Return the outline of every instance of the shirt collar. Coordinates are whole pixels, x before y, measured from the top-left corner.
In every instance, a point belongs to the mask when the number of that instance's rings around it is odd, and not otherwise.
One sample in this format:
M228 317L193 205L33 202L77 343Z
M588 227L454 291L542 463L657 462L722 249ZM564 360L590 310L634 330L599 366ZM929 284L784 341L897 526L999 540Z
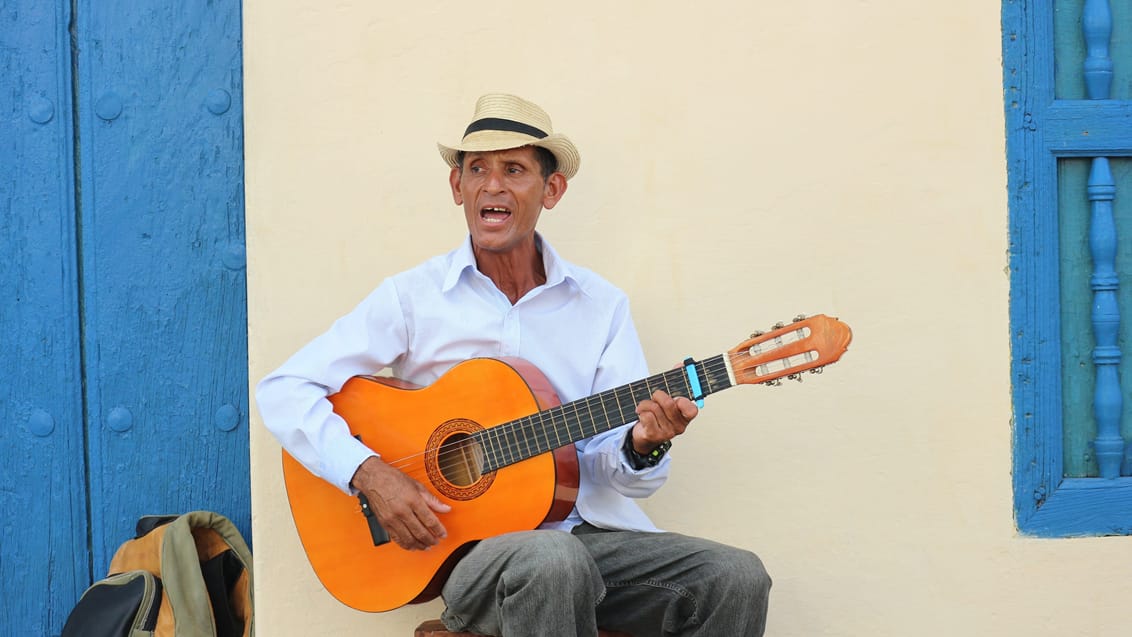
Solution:
M535 238L542 256L547 279L544 287L549 288L564 282L568 282L575 287L581 289L571 265L560 257L550 244L540 234L536 233ZM460 246L451 253L450 264L443 285L442 291L447 292L455 286L465 271L477 269L470 235L468 235Z

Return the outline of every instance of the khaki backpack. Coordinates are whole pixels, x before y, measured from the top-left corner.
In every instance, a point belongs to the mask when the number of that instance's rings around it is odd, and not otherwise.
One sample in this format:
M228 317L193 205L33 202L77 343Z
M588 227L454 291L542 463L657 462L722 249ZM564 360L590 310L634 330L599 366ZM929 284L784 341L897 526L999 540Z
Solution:
M112 559L107 577L88 588L68 618L61 637L248 637L254 636L251 553L236 527L222 515L206 511L197 511L178 516L145 516L138 521L136 537L122 544Z

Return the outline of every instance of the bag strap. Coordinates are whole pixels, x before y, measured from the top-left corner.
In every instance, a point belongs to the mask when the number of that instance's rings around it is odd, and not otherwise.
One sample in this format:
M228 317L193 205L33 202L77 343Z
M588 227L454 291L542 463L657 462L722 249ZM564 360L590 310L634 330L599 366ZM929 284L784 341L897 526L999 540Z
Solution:
M180 516L176 515L148 515L140 518L136 524L135 535L135 540L151 532L158 527L176 520Z
M188 613L177 616L177 635L214 637L215 633L212 624L212 603L208 595L203 573L199 565L202 557L198 549L198 538L193 537L195 528L197 535L215 533L225 545L224 550L217 550L214 557L230 549L235 558L247 576L248 618L247 634L254 634L254 617L252 599L252 560L250 551L235 525L222 515L208 511L195 511L180 516L168 523L162 545L163 583L167 597L174 608L187 609ZM175 564L193 564L193 568L170 568Z
M241 637L244 633L244 620L232 606L230 596L235 590L236 583L245 570L233 550L226 550L221 554L201 563L201 569L212 608L217 637Z

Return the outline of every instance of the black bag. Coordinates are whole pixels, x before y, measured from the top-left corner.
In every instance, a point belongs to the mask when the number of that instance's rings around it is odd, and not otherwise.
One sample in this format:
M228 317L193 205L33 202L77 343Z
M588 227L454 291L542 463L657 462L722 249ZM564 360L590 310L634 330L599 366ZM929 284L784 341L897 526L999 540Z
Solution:
M254 635L250 552L235 526L221 515L203 510L178 516L145 516L138 521L136 537L122 544L111 562L110 575L89 587L70 614L60 637L250 637Z

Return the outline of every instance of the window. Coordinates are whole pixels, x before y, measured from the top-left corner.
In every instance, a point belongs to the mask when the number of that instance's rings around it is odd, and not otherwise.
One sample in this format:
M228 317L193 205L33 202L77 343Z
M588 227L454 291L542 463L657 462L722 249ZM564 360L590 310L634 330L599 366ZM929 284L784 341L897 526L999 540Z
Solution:
M1132 534L1132 347L1132 100L1132 0L1056 0L1052 2L1006 0L1003 5L1004 74L1010 227L1012 382L1013 389L1014 501L1017 524L1022 533L1048 537L1084 535Z

